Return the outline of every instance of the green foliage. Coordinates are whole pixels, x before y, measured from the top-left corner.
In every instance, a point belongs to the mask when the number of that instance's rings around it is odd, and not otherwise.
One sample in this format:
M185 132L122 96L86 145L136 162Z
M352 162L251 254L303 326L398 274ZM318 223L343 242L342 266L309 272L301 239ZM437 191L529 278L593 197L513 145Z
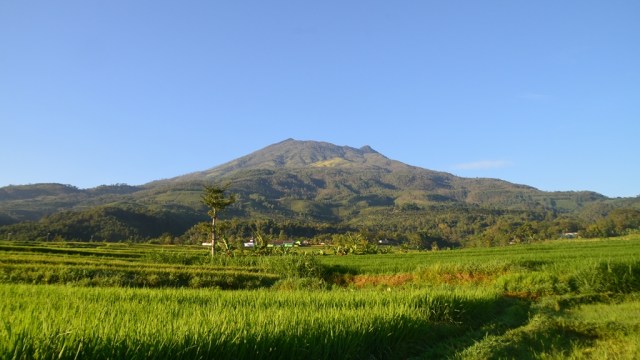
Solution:
M0 231L0 235L11 234L11 238L17 240L34 240L47 241L52 240L56 237L72 241L95 241L100 242L143 241L153 238L161 237L164 233L175 234L183 234L197 219L202 219L202 215L198 216L178 208L170 210L162 210L138 206L120 205L122 206L103 206L81 211L66 211L55 213L36 222L26 222L3 227Z
M308 278L321 279L326 276L325 269L318 260L317 257L304 253L301 255L288 255L273 257L266 261L265 267L268 272L279 275L284 278Z
M608 214L604 217L599 219L595 223L588 225L582 233L583 236L588 238L622 236L630 232L640 230L640 210L625 208L623 209L617 209Z
M373 243L362 233L354 233L348 232L345 234L335 234L332 236L333 252L336 255L347 255L354 254L359 255L389 253L389 247L381 247Z
M202 201L209 209L209 216L216 217L218 212L224 209L235 202L236 200L234 195L225 196L226 188L219 187L210 185L205 185L202 197Z

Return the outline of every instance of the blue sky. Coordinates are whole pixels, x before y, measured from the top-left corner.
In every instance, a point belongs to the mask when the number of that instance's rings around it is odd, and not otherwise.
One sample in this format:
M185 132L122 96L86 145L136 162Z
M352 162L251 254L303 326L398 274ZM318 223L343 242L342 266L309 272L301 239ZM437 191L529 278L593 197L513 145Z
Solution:
M207 169L288 138L323 141L356 147L368 145L394 160L466 177L492 177L549 190L593 190L611 197L640 195L639 144L640 116L640 1L317 1L9 1L0 2L0 185L59 182L84 188L116 183L138 184Z

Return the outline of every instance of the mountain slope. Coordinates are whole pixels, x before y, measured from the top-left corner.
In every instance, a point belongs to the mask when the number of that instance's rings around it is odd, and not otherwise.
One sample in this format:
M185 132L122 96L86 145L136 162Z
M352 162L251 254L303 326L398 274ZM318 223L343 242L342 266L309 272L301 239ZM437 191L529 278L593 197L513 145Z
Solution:
M306 141L299 141L292 139L287 140L274 144L237 159L205 171L192 173L166 180L155 182L150 184L214 180L220 179L240 171L255 170L288 170L310 168L324 169L365 170L388 172L396 170L403 170L418 169L397 161L391 160L367 146L358 149L347 146L337 146L326 142Z
M62 210L86 212L101 206L136 208L136 212L163 213L163 218L180 217L182 226L190 219L195 222L206 217L206 210L200 200L203 184L228 184L230 190L238 195L238 202L227 211L228 215L240 219L265 219L360 224L379 218L379 224L389 224L401 218L405 221L409 210L413 217L430 217L437 213L453 213L478 208L535 213L574 214L587 211L598 216L618 206L638 206L640 199L613 200L592 192L544 192L531 187L494 179L471 179L457 177L451 174L415 167L388 158L369 147L355 148L322 142L287 139L211 169L153 182L140 186L114 185L82 190L74 187L56 184L38 184L0 188L0 225L38 219Z
M288 139L211 169L148 184L152 188L184 189L185 185L209 182L230 184L232 190L246 195L259 194L272 202L272 207L280 203L302 200L320 202L334 206L350 206L356 203L372 206L399 206L410 204L418 206L447 203L457 203L513 209L546 209L563 212L575 211L588 202L606 200L604 196L591 192L561 192L553 193L543 192L531 187L494 179L472 179L462 178L446 173L415 167L388 158L367 146L358 149L346 146L337 146L326 142L302 141Z

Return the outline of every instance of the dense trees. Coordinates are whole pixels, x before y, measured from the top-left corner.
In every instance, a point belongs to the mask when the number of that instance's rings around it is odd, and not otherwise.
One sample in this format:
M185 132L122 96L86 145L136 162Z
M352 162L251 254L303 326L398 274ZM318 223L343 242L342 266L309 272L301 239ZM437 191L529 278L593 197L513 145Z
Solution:
M614 210L606 216L589 225L581 232L584 237L603 237L616 236L624 234L628 231L633 229L640 230L640 210L634 209L618 209Z
M81 211L62 211L45 217L38 221L29 221L0 227L0 238L5 239L10 236L13 240L36 240L45 241L57 238L76 241L96 241L117 242L126 241L141 242L160 237L164 234L170 234L176 236L183 234L193 223L203 220L205 216L192 213L181 208L165 209L160 209L138 206L120 205L118 206L103 206Z
M493 209L479 206L439 205L408 207L371 206L345 214L341 213L334 221L323 221L309 217L287 217L276 214L272 217L251 215L251 205L246 202L247 197L241 197L237 203L231 205L229 197L219 193L226 204L230 220L216 221L216 241L222 240L231 246L240 247L241 243L259 234L266 239L291 239L330 244L337 237L333 235L360 234L371 244L385 239L415 249L423 249L480 246L497 246L558 238L567 233L577 233L582 237L602 237L622 235L634 231L640 231L640 210L633 208L609 209L602 207L588 209L588 216L577 214L556 214L541 209L527 210ZM0 226L0 239L27 240L48 240L59 239L81 241L121 241L199 244L211 237L212 219L207 224L204 206L197 212L188 207L121 204L91 208L79 211L65 210L36 221Z

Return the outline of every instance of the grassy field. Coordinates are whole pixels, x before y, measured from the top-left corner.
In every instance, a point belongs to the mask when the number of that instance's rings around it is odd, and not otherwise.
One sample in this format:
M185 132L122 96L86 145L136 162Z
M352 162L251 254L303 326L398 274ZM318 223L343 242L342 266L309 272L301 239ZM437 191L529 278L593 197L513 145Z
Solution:
M479 359L505 358L532 359L597 358L636 359L640 351L640 235L612 239L555 241L498 248L340 256L316 255L317 251L293 251L285 255L218 257L211 259L203 248L136 244L0 242L0 359L128 358L308 359L387 359L426 358Z

